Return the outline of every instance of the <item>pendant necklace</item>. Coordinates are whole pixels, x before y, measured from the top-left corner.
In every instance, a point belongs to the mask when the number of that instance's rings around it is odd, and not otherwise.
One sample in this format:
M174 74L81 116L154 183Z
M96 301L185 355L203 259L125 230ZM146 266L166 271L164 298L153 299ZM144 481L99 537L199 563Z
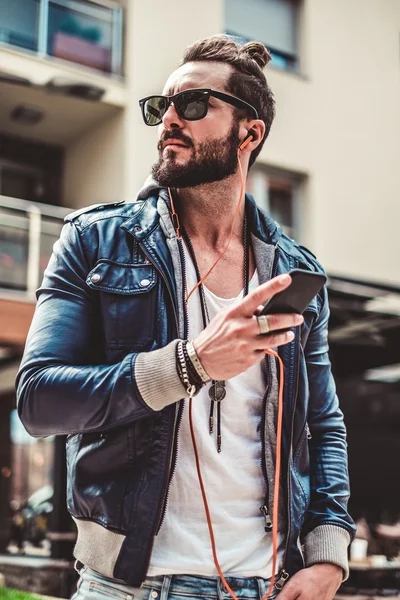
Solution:
M213 380L208 391L210 399L209 428L209 433L212 434L214 430L214 406L216 406L217 418L216 417L217 440L217 450L220 454L222 448L221 423L221 403L226 395L226 384L225 380ZM244 283L243 292L243 298L249 293L250 250L250 243L247 224L247 218L245 213L244 220L244 225L243 240L244 246L243 279ZM193 263L196 273L197 281L201 282L201 277L192 242L184 228L182 226L182 235L184 239ZM203 283L199 284L199 295L204 329L210 321L210 320Z

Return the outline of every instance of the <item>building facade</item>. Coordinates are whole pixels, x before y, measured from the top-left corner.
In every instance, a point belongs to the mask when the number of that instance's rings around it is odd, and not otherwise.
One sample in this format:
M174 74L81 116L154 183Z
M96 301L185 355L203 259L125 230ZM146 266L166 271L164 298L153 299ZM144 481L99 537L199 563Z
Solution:
M15 423L13 381L34 307L34 294L66 213L86 205L122 200L133 201L156 158L157 131L143 125L137 99L161 91L168 74L175 69L186 46L200 38L225 31L244 40L259 39L271 50L273 58L265 73L276 98L277 114L271 133L249 177L248 188L289 234L320 257L331 278L333 360L342 375L358 377L369 369L396 364L395 351L400 325L399 222L400 120L399 51L400 3L396 0L206 0L200 3L177 0L0 0L0 396L0 421L6 433L0 448L0 551L8 546L8 502L28 495L53 482L48 470L39 478L36 467L48 462L48 448L26 442ZM388 385L388 377L377 374L378 379ZM400 379L397 370L390 383Z

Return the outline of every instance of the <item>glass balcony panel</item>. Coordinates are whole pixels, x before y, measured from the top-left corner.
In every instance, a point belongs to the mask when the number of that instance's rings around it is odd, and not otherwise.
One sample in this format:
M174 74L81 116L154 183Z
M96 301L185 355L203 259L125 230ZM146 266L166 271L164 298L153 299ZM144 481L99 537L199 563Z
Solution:
M29 238L29 220L27 215L20 211L15 211L0 207L0 287L13 290L27 290L27 269Z
M112 72L112 48L113 10L90 2L78 1L54 0L49 3L48 54L67 60L78 63L107 72Z
M52 253L54 244L59 238L63 224L62 220L50 219L42 216L41 229L40 249L39 280L40 285L42 283L44 271L47 266Z
M0 197L0 289L14 291L30 292L35 290L42 282L44 271L47 266L52 253L54 244L59 238L64 221L64 216L72 210L64 208L42 205L15 198ZM28 288L34 286L32 290Z
M28 50L37 51L38 47L38 34L39 10L40 0L0 0L0 42L23 48Z

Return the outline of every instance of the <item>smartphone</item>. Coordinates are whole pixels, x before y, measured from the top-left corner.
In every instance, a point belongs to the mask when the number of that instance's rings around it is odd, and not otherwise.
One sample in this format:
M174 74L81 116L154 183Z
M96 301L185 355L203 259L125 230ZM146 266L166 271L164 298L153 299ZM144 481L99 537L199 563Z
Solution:
M271 297L266 303L261 311L256 316L272 314L295 313L302 314L308 305L326 282L327 279L325 275L300 269L295 269L289 272L292 282L287 288Z

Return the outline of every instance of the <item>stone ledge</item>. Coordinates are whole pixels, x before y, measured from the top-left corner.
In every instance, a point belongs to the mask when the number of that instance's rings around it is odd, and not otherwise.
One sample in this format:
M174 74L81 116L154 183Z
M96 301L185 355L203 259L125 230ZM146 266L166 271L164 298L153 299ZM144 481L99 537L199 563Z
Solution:
M38 595L41 598L47 597L52 598L67 598L71 597L75 590L78 577L74 567L74 562L65 560L19 556L0 555L0 571L4 578L4 586L16 589Z
M63 569L73 567L75 561L70 561L59 559L54 559L43 557L39 557L19 555L8 555L0 554L0 568L4 565L17 565L22 567L37 568L48 568Z

